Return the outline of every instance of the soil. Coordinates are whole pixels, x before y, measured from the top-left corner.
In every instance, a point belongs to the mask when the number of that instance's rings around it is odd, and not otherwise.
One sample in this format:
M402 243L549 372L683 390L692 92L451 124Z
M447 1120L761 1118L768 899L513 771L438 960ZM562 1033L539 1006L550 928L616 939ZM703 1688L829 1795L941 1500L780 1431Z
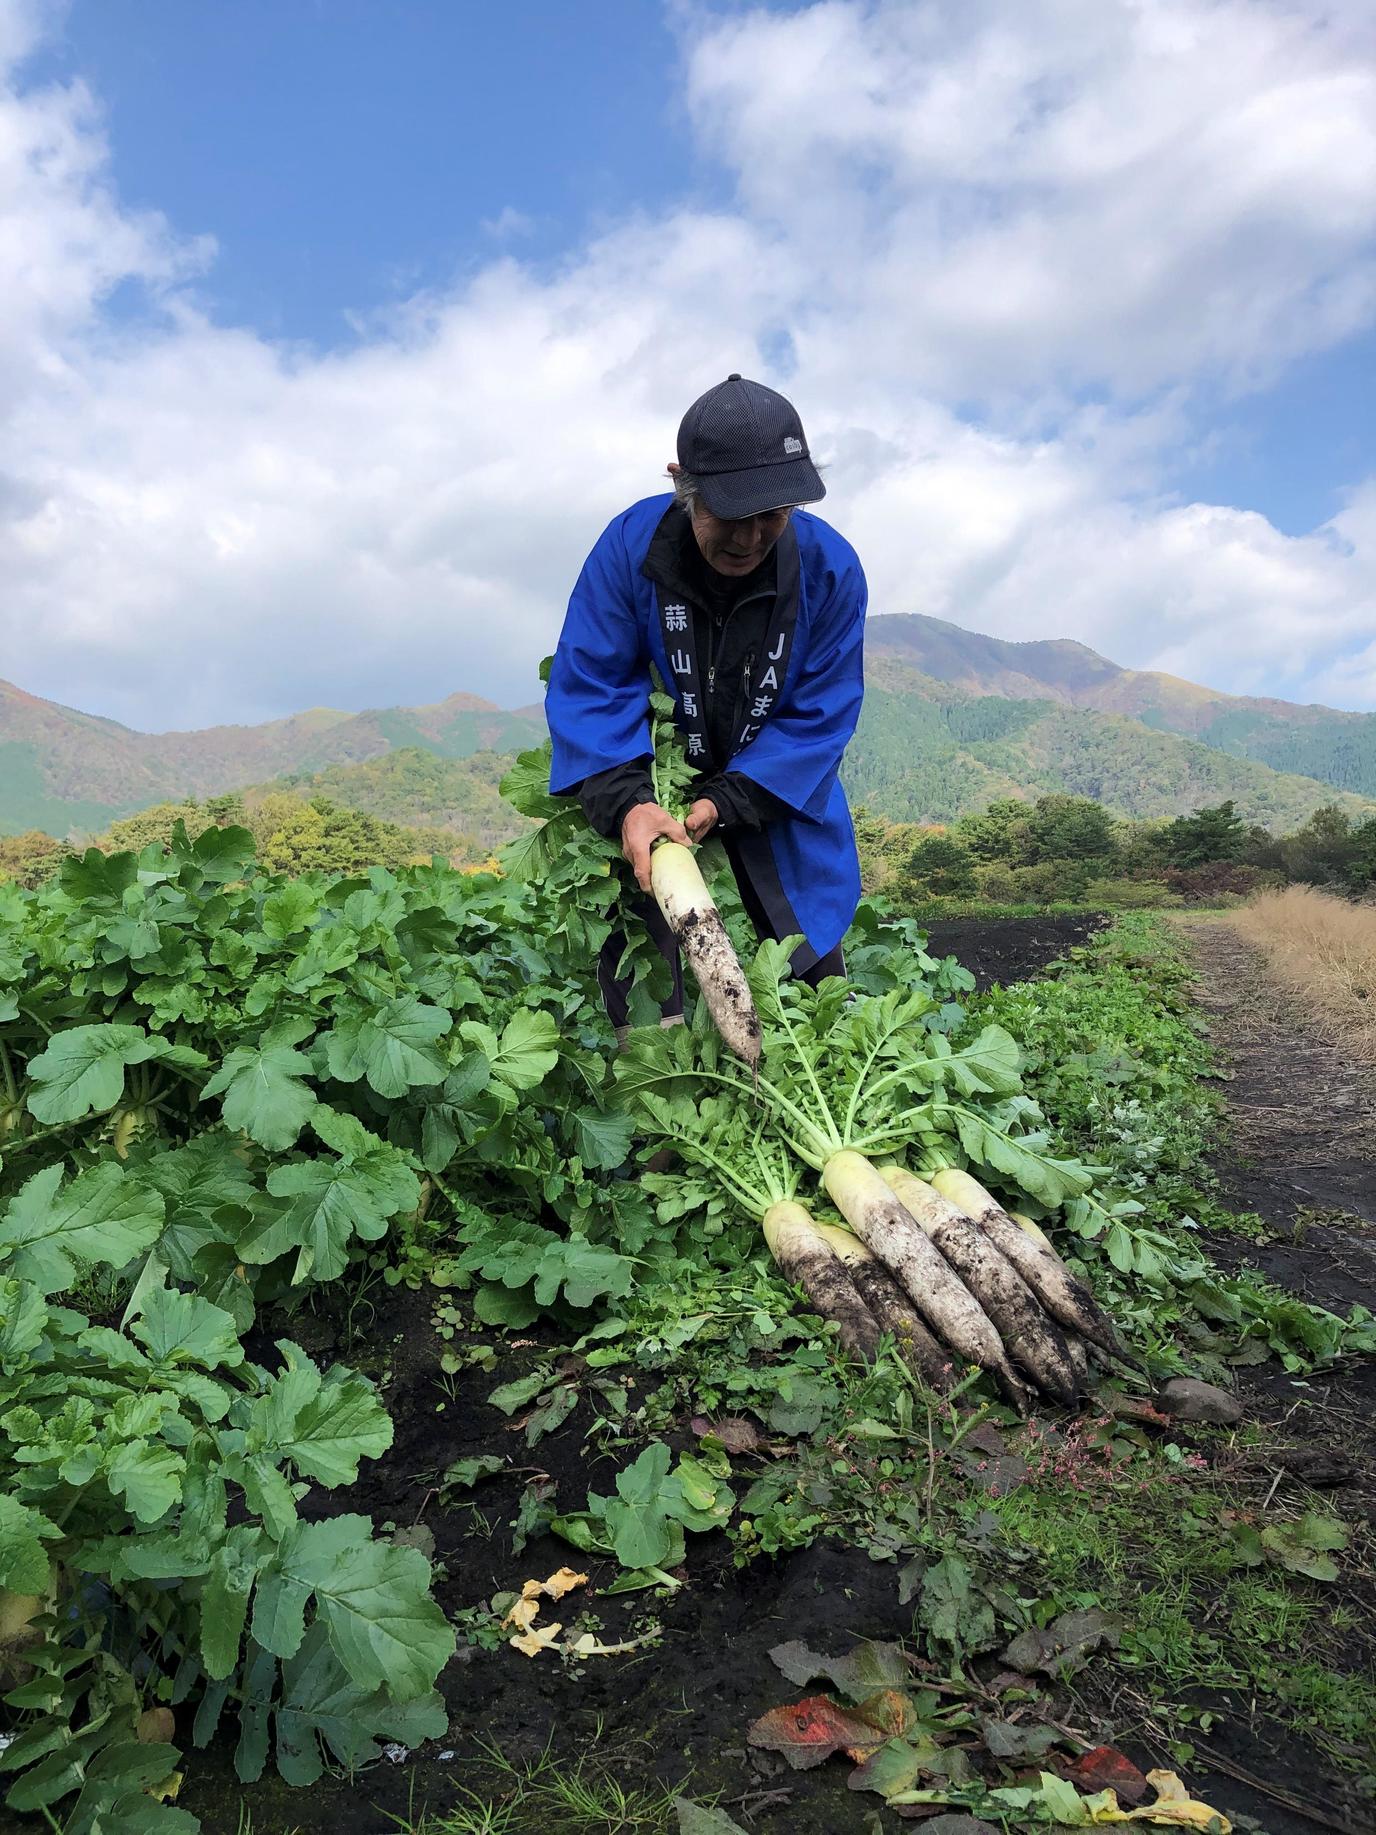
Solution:
M591 1575L591 1589L545 1611L541 1621L593 1611L605 1642L636 1635L651 1615L664 1627L662 1641L642 1652L565 1669L557 1658L463 1647L440 1681L452 1722L445 1741L349 1780L326 1778L306 1793L270 1781L240 1787L226 1745L189 1755L183 1805L202 1817L207 1835L235 1835L251 1810L253 1835L384 1835L401 1818L455 1806L467 1791L501 1786L484 1764L484 1741L519 1766L551 1746L566 1764L585 1756L605 1761L626 1789L659 1781L714 1793L743 1826L766 1835L833 1835L909 1826L847 1790L843 1761L795 1774L773 1756L746 1751L745 1728L759 1713L801 1695L770 1662L769 1649L791 1638L839 1653L860 1637L895 1640L911 1633L912 1607L899 1607L895 1568L831 1543L737 1571L723 1536L691 1540L689 1583L668 1602L597 1594L615 1576L614 1564L576 1559L564 1542L539 1537L514 1554L510 1527L525 1484L546 1475L564 1506L581 1506L587 1489L610 1490L613 1464L589 1466L590 1405L582 1401L564 1425L528 1453L518 1427L485 1404L494 1383L517 1376L539 1356L538 1345L504 1355L500 1378L471 1369L441 1388L427 1294L387 1291L367 1334L369 1349L390 1370L385 1395L398 1435L393 1449L331 1503L397 1526L422 1524L434 1533L439 1598L450 1615L571 1563ZM1263 1158L1256 1141L1269 1130L1249 1123L1249 1157L1221 1154L1218 1171L1232 1200L1291 1233L1270 1245L1211 1244L1225 1257L1253 1260L1309 1296L1336 1307L1372 1297L1372 1168L1351 1147L1319 1170L1293 1162L1294 1145L1315 1116L1282 1114L1284 1054L1262 1061L1276 1040L1249 1041L1261 1001L1229 1003L1230 946L1216 937L1199 946L1205 1000L1221 1044L1236 1057L1229 1098L1242 1120L1262 1109L1274 1118L1275 1154ZM1214 1700L1221 1718L1186 1774L1199 1797L1276 1835L1312 1835L1317 1827L1370 1831L1370 1817L1321 1756L1252 1713L1245 1702ZM1277 1443L1328 1444L1350 1457L1347 1498L1371 1496L1365 1458L1376 1413L1376 1374L1370 1366L1295 1385L1269 1369L1250 1383L1250 1411L1275 1426ZM983 986L1036 974L1091 934L1099 920L1057 916L992 923L964 920L932 926L930 950L958 955ZM500 1452L518 1472L482 1484L469 1508L441 1509L432 1481L454 1458ZM1131 1679L1108 1672L1096 1681L1087 1715L1123 1691L1115 1722L1125 1750L1142 1766L1174 1763L1142 1718L1130 1738ZM1316 1823L1238 1778L1239 1768L1320 1812ZM1342 1209L1340 1222L1309 1217L1315 1204ZM1303 1102L1304 1080L1290 1077L1293 1100ZM1328 1121L1352 1107L1327 1101Z
M993 922L977 918L950 919L926 925L928 954L938 958L953 955L975 975L977 991L1034 978L1045 973L1051 964L1066 957L1071 949L1084 944L1109 921L1102 913L1050 913Z

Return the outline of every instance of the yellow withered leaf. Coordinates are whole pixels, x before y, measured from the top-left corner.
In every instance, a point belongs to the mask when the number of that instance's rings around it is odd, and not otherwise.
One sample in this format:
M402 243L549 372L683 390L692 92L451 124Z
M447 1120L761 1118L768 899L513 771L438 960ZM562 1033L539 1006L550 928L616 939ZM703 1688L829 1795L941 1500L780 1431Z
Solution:
M1167 1827L1181 1827L1208 1830L1215 1825L1222 1835L1231 1835L1232 1826L1228 1818L1217 1810L1189 1796L1187 1789L1177 1774L1162 1769L1147 1772L1147 1781L1157 1793L1155 1802L1127 1811L1118 1809L1113 1791L1102 1792L1101 1796L1111 1799L1113 1807L1094 1811L1094 1823L1144 1822Z
M557 1600L577 1587L588 1584L588 1574L577 1573L567 1567L563 1567L545 1581L542 1588L543 1592L552 1599Z
M553 1643L562 1629L562 1625L557 1622L550 1625L526 1631L523 1635L514 1637L509 1640L511 1647L528 1657L534 1657Z
M502 1620L503 1627L514 1625L521 1631L527 1630L538 1616L540 1609L539 1596L527 1594L515 1602Z

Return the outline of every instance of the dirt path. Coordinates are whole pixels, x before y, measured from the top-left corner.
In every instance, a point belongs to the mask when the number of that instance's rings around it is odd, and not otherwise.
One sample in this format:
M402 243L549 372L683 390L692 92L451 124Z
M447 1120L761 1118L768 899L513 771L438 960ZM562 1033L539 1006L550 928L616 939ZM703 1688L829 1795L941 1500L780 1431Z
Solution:
M1269 977L1262 956L1224 921L1181 924L1201 981L1195 998L1208 1020L1209 1036L1223 1054L1232 1073L1226 1091L1230 1139L1218 1167L1231 1208L1259 1213L1272 1227L1338 1259L1336 1301L1376 1297L1376 1236L1364 1240L1361 1226L1376 1224L1376 1073L1358 1067L1308 1023L1296 1001ZM1347 1227L1339 1237L1319 1228L1326 1216ZM1295 1286L1303 1267L1276 1276ZM1358 1290L1342 1293L1344 1278Z
M1223 921L1181 923L1199 980L1194 997L1230 1075L1224 1090L1228 1127L1214 1162L1225 1204L1236 1213L1256 1213L1273 1233L1268 1241L1211 1234L1208 1252L1224 1268L1256 1267L1287 1291L1344 1315L1356 1304L1376 1310L1376 1074L1349 1061L1339 1045L1320 1038L1295 998L1270 978L1262 955ZM1272 1363L1239 1375L1249 1417L1283 1444L1308 1447L1323 1491L1308 1498L1320 1510L1330 1498L1348 1519L1376 1526L1376 1359L1350 1359L1306 1379L1288 1377ZM1240 1715L1227 1742L1233 1756L1256 1774L1288 1782L1307 1802L1322 1804L1336 1817L1328 1826L1368 1827L1369 1807L1350 1793L1349 1780L1306 1776L1301 1748ZM1370 1628L1376 1621L1376 1591L1362 1563L1354 1579L1352 1601L1364 1660L1370 1660ZM1318 1825L1265 1804L1265 1827L1274 1835L1300 1835Z

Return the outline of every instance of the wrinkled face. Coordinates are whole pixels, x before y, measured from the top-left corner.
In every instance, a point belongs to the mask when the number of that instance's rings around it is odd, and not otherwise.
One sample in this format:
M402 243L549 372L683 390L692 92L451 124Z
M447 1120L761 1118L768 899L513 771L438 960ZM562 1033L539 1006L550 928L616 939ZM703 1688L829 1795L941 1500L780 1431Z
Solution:
M692 526L701 554L716 571L729 576L743 576L758 567L781 536L792 513L792 507L776 509L749 518L730 520L717 517L698 499L692 507Z

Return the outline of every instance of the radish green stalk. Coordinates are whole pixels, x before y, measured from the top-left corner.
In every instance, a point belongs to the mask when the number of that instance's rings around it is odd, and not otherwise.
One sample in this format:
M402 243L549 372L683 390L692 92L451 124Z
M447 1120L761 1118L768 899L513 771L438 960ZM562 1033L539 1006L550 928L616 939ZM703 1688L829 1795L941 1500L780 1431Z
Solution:
M777 1145L758 1132L747 1133L739 1108L707 1115L708 1127L688 1140L676 1135L677 1111L653 1097L643 1097L638 1105L641 1119L665 1137L676 1139L685 1157L710 1174L733 1205L760 1223L772 1256L788 1280L802 1290L819 1314L837 1325L841 1344L852 1355L872 1362L878 1351L885 1323L874 1316L843 1262L796 1198L797 1172Z

